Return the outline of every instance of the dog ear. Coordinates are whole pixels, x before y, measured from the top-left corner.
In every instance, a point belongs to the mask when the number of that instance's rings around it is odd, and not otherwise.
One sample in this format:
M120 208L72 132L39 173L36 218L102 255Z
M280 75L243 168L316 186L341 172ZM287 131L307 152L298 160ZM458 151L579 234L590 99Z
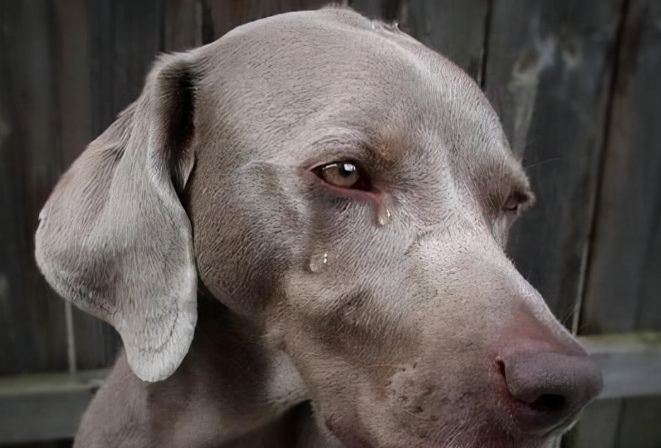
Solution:
M183 189L193 166L194 113L195 81L193 56L188 53L162 56L149 73L144 90L138 100L127 108L105 132L91 143L60 180L40 214L40 222L36 235L36 260L45 277L58 293L80 308L108 322L118 330L124 343L129 364L136 375L146 381L162 381L175 371L185 356L192 340L197 317L196 300L197 278L193 250L191 225L177 193Z

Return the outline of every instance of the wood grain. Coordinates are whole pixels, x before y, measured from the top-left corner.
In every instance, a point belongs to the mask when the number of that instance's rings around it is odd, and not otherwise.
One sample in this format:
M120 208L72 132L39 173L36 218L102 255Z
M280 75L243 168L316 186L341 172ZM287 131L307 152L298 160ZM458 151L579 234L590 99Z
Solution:
M217 39L232 29L248 22L271 16L276 14L300 10L312 10L320 8L330 3L324 0L281 0L277 1L267 0L204 0L203 7L203 41L207 43Z
M202 27L203 13L203 5L201 0L165 0L164 5L164 50L169 51L180 51L194 48L202 45L203 39Z
M67 368L63 305L46 284L35 265L33 236L37 226L37 216L61 170L61 160L58 134L56 74L52 41L51 4L45 0L27 0L19 2L1 2L2 40L2 76L0 162L2 177L0 181L0 219L2 255L0 259L0 351L0 374L28 371L47 371Z
M433 2L422 0L412 0L403 3L399 8L396 19L404 30L410 30L411 34L426 45L438 51L461 67L480 84L484 59L485 34L487 27L487 15L489 3L482 0L466 0L459 2L452 0L441 0Z
M70 438L75 434L81 416L98 388L107 374L106 370L93 370L74 374L60 373L20 375L0 378L0 444L42 441Z
M606 333L639 330L661 330L661 128L658 123L661 112L661 86L659 75L661 71L661 5L658 1L632 0L628 4L627 13L622 35L603 171L603 175L597 208L594 239L589 266L581 324L584 333ZM607 410L599 409L600 414L618 430L615 440L597 432L583 444L575 447L586 448L608 444L618 448L659 446L661 442L658 419L661 414L661 397L623 400ZM657 372L656 379L661 383L661 372Z

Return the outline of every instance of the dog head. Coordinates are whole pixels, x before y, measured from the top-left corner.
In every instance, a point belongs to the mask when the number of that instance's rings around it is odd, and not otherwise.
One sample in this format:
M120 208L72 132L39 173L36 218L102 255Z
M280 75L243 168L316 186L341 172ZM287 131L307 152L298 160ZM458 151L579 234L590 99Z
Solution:
M189 53L162 57L152 70L141 97L102 135L92 143L60 181L40 216L36 257L46 278L60 294L85 310L113 324L122 336L130 365L138 377L151 382L169 377L185 356L194 333L198 282L233 312L247 317L263 330L263 341L290 355L320 423L349 447L543 447L573 421L576 412L600 390L600 373L571 335L555 320L538 293L518 273L503 251L511 223L534 199L524 172L511 154L498 119L477 85L455 65L394 28L342 8L277 16L240 27L218 41Z

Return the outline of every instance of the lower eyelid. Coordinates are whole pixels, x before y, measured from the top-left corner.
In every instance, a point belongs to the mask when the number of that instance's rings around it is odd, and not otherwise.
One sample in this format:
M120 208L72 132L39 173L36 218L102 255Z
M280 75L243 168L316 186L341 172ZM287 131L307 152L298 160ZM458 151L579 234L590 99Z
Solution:
M309 170L304 176L309 182L322 188L329 193L339 197L349 198L361 202L375 202L380 194L380 192L376 190L366 190L338 187L334 186L325 181Z

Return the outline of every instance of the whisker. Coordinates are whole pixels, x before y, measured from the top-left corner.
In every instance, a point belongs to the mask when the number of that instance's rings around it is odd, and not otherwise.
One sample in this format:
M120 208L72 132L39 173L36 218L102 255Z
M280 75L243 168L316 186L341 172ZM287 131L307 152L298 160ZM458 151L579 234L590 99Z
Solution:
M554 157L556 158L552 158L544 160L527 165L524 166L524 170L525 168L526 170L530 168L537 167L537 166L552 162L563 161L567 162L569 161L565 158L561 157Z

